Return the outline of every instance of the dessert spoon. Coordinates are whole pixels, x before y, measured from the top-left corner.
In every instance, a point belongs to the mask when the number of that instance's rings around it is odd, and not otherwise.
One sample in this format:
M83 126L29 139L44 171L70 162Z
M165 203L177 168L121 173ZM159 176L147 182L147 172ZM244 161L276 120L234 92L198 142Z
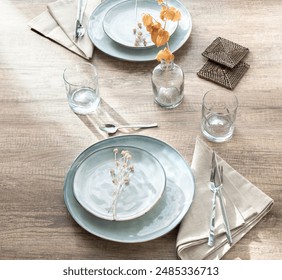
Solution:
M157 123L153 123L151 124L141 124L127 125L123 125L117 126L113 124L105 124L100 126L99 128L103 131L108 133L109 134L113 134L117 132L117 130L121 129L122 128L148 128L157 127L158 125Z

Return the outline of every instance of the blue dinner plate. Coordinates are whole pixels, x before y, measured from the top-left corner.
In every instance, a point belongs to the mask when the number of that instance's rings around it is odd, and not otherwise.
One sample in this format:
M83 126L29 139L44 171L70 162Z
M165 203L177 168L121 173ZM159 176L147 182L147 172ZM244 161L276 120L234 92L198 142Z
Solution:
M176 149L162 141L152 137L137 135L127 135L109 138L96 143L85 150L75 159L68 172L65 178L64 189L64 197L65 203L69 212L75 221L83 228L90 233L105 239L118 242L131 243L143 242L155 239L166 234L179 224L189 209L193 199L195 187L195 183L193 175L189 165ZM102 148L114 146L130 146L146 150L157 158L165 171L167 180L165 189L161 198L151 210L139 218L127 221L110 221L99 218L85 210L78 202L75 197L73 191L73 184L76 171L82 162L90 155L94 152Z
M141 61L150 61L155 60L157 54L162 47L158 48L154 46L150 48L132 48L126 47L116 42L109 37L105 32L103 26L104 17L108 11L118 4L125 0L105 0L94 9L90 16L87 30L89 37L94 45L103 52L109 55L123 60L136 62ZM191 33L192 29L192 21L190 13L182 3L176 0L170 0L169 3L181 12L181 18L179 22L176 30L171 37L169 43L170 49L173 53L180 48L188 39ZM138 2L142 2L142 0L138 0Z

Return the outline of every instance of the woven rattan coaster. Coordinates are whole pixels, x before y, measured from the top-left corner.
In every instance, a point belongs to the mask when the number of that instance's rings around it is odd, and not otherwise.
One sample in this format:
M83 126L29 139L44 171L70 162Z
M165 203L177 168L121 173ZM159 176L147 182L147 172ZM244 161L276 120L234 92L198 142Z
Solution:
M210 59L211 60L226 66L232 68L239 63L244 56L248 53L249 49L235 43L226 39L219 37L213 41L202 54L204 56Z
M197 73L199 77L212 81L225 87L229 89L234 89L240 80L244 75L249 68L250 67L247 63L241 62L240 62L233 68L232 69L228 67L219 64L208 60L207 62L198 73Z

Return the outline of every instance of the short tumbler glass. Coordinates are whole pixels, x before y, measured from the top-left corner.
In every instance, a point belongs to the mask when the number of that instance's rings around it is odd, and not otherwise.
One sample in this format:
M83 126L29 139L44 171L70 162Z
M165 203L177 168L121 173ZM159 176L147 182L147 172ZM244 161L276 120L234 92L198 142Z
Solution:
M100 99L98 81L98 77L97 70L95 66L89 63L79 63L75 65L64 70L63 77L65 83L67 94L68 102L70 107L75 113L84 115L92 113L97 109L100 103Z
M202 118L201 129L203 134L209 141L216 142L223 142L228 140L232 138L235 126L235 122L238 105L238 100L236 96L231 92L226 90L220 89L215 89L207 92L204 96L202 102Z

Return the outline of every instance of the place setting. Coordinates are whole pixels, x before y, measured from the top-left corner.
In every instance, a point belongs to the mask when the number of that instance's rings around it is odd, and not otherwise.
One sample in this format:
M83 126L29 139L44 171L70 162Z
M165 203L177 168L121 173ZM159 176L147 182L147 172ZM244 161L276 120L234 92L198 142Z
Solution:
M146 45L142 44L135 46L135 35L132 29L137 28L138 33L138 25L141 21L142 15L146 13L151 13L158 18L159 8L158 2L146 0L130 1L114 0L116 1L104 1L94 10L90 16L89 21L88 33L94 45L102 51L110 55L123 60L132 61L147 61L154 60L160 49L151 42L147 32L142 30L147 41ZM189 12L182 3L175 0L171 0L170 4L181 11L182 17L178 23L172 23L168 24L167 29L170 33L173 39L171 42L170 47L173 52L177 50L186 42L190 35L192 28L192 20ZM125 10L126 12L120 13L119 10ZM115 16L110 15L115 14Z
M160 63L152 70L152 86L155 102L163 108L175 108L182 103L184 96L184 74L182 68L174 62L174 52L181 48L188 39L192 30L192 21L190 13L181 1L173 0L167 2L161 1L139 0L90 1L82 0L74 1L58 0L47 5L47 10L28 23L31 29L89 60L92 58L94 46L110 56L123 60L134 62L141 62L156 60ZM80 63L64 69L64 80L67 90L69 105L76 114L85 114L92 113L98 105L100 100L97 83L88 89L80 85L81 81L74 77L85 72L86 64ZM92 76L97 81L98 74L94 64L90 63L93 69L87 72L96 71ZM80 111L79 106L85 107ZM85 85L90 84L86 80ZM87 103L88 109L85 109Z
M106 0L102 1L98 0L90 1L83 0L75 1L58 0L47 5L47 10L29 22L28 24L31 29L60 44L75 53L89 60L92 58L94 47L111 56L128 61L153 61L160 49L154 45L150 39L149 33L140 26L143 13L150 13L158 18L159 6L156 1L144 0ZM170 47L173 52L179 49L187 40L191 34L192 26L192 21L190 13L184 5L180 1L174 0L170 0L170 4L181 11L182 16L180 22L168 22L166 28L172 37ZM136 37L140 31L143 31L143 39L146 39L146 44L135 45L135 41ZM82 24L83 35L77 36L76 29Z

